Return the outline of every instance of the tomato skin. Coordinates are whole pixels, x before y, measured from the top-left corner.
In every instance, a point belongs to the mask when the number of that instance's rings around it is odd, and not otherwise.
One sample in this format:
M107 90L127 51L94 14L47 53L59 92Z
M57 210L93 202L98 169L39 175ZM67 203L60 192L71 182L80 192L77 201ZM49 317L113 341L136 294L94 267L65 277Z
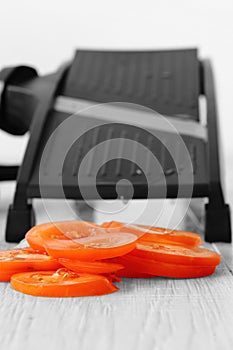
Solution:
M117 227L121 232L121 230L125 232L130 232L138 235L139 241L145 241L157 243L172 244L177 245L181 245L189 247L194 247L202 245L203 243L200 235L196 233L186 231L165 229L165 228L154 227L142 225L135 224L135 225L126 224L112 221L113 222L106 222L101 225L102 227L110 230L113 229L117 230Z
M119 264L106 262L102 261L97 261L93 262L89 261L82 261L78 260L70 259L59 258L58 260L60 264L64 266L70 270L75 271L79 273L101 274L110 274L114 272L118 271L124 268L123 266Z
M204 277L212 274L215 272L216 266L189 266L176 264L166 263L160 261L156 261L135 256L129 254L124 256L117 259L118 262L130 269L135 269L139 274L140 272L157 276L175 278L193 278Z
M152 259L152 260L170 263L176 264L204 266L212 266L219 265L220 261L220 255L215 252L202 248L194 247L196 248L190 248L178 246L161 244L156 244L149 242L141 242L136 245L136 250L132 251L132 255L144 258Z
M119 289L109 281L106 277L98 275L82 274L77 274L71 273L67 270L68 277L59 276L58 271L40 271L38 272L24 273L16 274L11 277L11 285L13 289L20 292L31 295L35 296L52 297L65 297L88 296L94 296L108 294L113 293Z
M50 257L46 254L41 254L41 253L30 248L20 248L22 249L17 249L2 251L0 251L0 281L9 281L11 276L16 273L33 271L40 270L46 270L57 269L61 267L60 263L56 260Z
M44 246L46 250L49 255L55 258L62 258L82 260L88 261L101 260L123 255L127 254L135 248L136 244L137 236L130 234L122 234L105 235L97 235L92 237L88 237L85 245L83 239L77 240L48 240L44 241ZM120 242L122 239L124 244L111 247L107 246L103 248L93 246L91 242L93 238L94 245L98 244L95 242L99 240L105 242L111 242L112 237L118 237ZM124 242L125 238L129 241L129 243ZM83 244L77 243L82 242Z

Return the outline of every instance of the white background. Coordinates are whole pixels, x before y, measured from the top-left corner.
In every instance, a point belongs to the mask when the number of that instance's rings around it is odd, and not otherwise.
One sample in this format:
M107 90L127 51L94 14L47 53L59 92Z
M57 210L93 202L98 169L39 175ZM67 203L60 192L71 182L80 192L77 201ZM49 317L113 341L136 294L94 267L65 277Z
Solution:
M233 2L229 0L216 1L212 0L196 0L192 2L183 0L129 1L125 0L111 1L86 1L69 0L63 1L56 0L36 1L27 0L15 1L10 0L0 2L0 67L22 63L36 67L40 73L53 72L63 61L71 58L76 48L145 49L198 47L200 58L207 57L212 59L215 70L223 148L227 165L227 179L230 184L233 173L230 163L233 158L233 144L232 140L233 114ZM23 152L25 141L21 148L13 149L10 143L7 151L1 147L0 156L5 155L8 159L17 158L19 153ZM0 144L6 140L1 133L0 138Z

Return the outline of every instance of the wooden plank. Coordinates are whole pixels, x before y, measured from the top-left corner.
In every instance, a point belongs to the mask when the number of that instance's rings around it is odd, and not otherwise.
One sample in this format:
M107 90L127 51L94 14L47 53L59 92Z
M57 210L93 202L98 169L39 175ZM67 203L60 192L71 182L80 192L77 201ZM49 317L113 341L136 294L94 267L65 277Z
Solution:
M233 285L232 276L223 263L214 276L193 280L177 280L157 278L150 280L124 280L118 293L101 297L56 299L31 297L13 291L8 284L1 284L1 297L0 338L2 349L40 349L44 347L52 349L109 349L206 349L207 345L211 349L232 349L233 341L232 327L233 319L232 311L233 305L232 291Z
M212 245L215 250L222 255L222 259L228 267L228 268L232 273L233 267L233 246L232 244L224 243L214 243Z

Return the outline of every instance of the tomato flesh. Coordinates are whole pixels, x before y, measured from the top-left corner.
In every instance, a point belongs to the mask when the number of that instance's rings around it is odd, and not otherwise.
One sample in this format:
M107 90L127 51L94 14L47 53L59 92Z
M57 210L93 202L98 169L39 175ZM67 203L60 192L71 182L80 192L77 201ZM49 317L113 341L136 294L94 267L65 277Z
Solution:
M148 242L141 242L136 245L136 249L131 253L134 255L145 258L152 259L156 261L178 264L189 265L210 266L219 265L220 261L220 255L213 251L202 248L194 247L196 248L190 248L179 246L174 245L160 244Z
M114 222L107 222L102 224L101 226L109 230L117 229L122 230L125 232L130 232L138 235L139 241L150 241L148 242L182 245L189 247L195 247L203 244L200 234L195 233L186 231L178 230L172 230L163 228L146 226L144 225L132 225L112 221Z
M137 237L135 235L127 233L121 233L119 234L106 234L93 236L75 240L48 240L44 241L44 246L49 255L56 258L64 258L82 260L89 261L106 259L127 254L135 248L136 244Z
M30 246L34 249L44 252L46 251L44 247L44 241L47 240L57 239L61 240L76 239L86 237L92 234L94 230L98 229L98 226L94 224L88 222L80 221L72 220L74 221L68 221L54 222L37 225L27 232L26 236L25 236Z
M11 277L11 287L17 291L27 294L36 296L53 297L61 297L94 296L112 293L119 289L114 285L104 276L87 274L79 274L65 269L61 269L57 271L45 271L25 273L16 274Z
M124 268L122 265L114 263L109 263L101 261L94 261L96 262L90 261L83 261L71 259L67 259L62 258L58 259L58 260L60 264L73 271L80 272L78 273L108 274L118 271Z
M0 251L0 281L9 281L12 274L29 271L42 270L48 270L57 269L62 266L57 261L46 254L42 254L30 248L20 248L22 249L17 249L2 251Z
M156 276L150 274L141 272L135 271L136 270L128 267L125 267L125 268L118 272L117 271L117 275L120 277L127 278L152 278Z
M143 258L131 255L126 255L117 259L119 263L125 266L130 269L135 269L139 274L140 272L157 276L175 278L195 278L207 276L212 274L215 272L216 266L190 266L175 264L167 263Z

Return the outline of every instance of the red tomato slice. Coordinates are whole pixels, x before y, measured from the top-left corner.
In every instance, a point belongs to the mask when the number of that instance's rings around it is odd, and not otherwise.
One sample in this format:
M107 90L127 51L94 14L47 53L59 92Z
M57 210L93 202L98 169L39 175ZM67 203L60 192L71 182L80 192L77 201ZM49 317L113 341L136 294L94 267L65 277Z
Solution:
M48 240L44 241L44 246L48 254L56 258L64 258L82 260L88 261L93 260L101 260L123 255L128 253L134 249L136 245L137 238L134 234L124 233L117 234L102 234L104 235L99 234L97 235L75 240Z
M28 231L25 237L29 244L32 248L40 251L45 252L45 249L43 244L44 240L48 240L57 239L61 240L74 239L86 237L93 233L93 232L98 226L94 224L87 222L81 221L77 221L72 221L52 222L38 225L34 227Z
M117 275L120 277L127 278L153 278L156 276L146 273L138 272L128 267L125 267L125 268L118 272L117 271Z
M168 263L188 265L211 266L219 265L220 261L220 255L213 251L202 248L194 247L196 248L190 248L179 246L174 245L160 244L148 242L141 242L136 245L136 249L132 253L132 254L140 257Z
M128 268L134 270L138 273L144 273L153 275L157 276L175 278L195 278L207 276L212 274L215 272L216 266L195 266L174 264L142 258L129 254L118 258L117 261Z
M12 274L23 272L39 270L46 270L57 269L61 266L57 261L46 254L42 254L30 248L24 248L20 249L16 249L12 250L0 251L0 281L9 281Z
M186 231L165 229L166 228L153 227L141 225L134 225L121 223L112 221L114 222L107 222L100 225L104 228L109 229L117 229L124 230L124 232L130 232L138 235L140 241L150 241L148 242L182 245L189 247L195 247L203 244L202 240L200 235L196 233Z
M191 232L179 230L173 230L161 228L152 227L150 228L146 226L138 226L142 229L149 229L149 231L139 239L142 241L149 241L157 243L167 243L179 245L183 245L191 248L199 246L203 244L202 238L199 234Z
M156 276L150 274L136 271L135 268L130 268L126 263L126 265L121 263L120 266L124 267L123 268L115 273L117 276L125 278L151 278ZM105 261L110 263L110 264L114 263L115 264L119 264L119 259L120 261L121 257L118 257L114 258L106 260ZM130 255L130 254L122 256L122 257Z
M120 276L117 275L117 273L108 273L106 274L100 274L102 275L107 278L109 278L107 279L111 282L122 282L122 278L121 280Z
M57 271L45 271L25 273L16 274L11 277L11 285L13 289L26 294L37 296L52 297L64 297L87 296L94 296L112 293L119 289L111 283L106 277L98 275L84 274L78 274L63 268Z
M122 265L100 261L90 262L92 261L82 261L78 260L70 259L59 258L58 260L60 264L64 266L70 270L75 271L80 273L101 274L109 274L120 270L124 268Z
M18 271L10 272L12 273L8 272L0 271L0 282L9 282L10 280L12 275L18 273Z

